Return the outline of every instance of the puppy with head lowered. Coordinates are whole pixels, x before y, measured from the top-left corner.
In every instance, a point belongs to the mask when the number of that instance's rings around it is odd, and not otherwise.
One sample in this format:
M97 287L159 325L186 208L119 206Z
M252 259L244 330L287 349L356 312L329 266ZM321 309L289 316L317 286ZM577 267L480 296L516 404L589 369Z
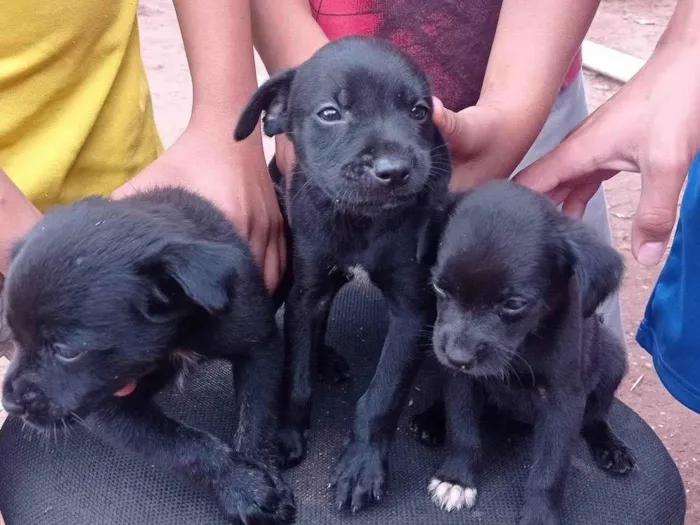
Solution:
M237 236L232 225L212 204L181 189L159 189L114 202L94 197L49 212L16 246L5 284L8 323L17 347L3 386L3 405L10 414L43 431L79 423L106 442L128 451L211 490L225 516L234 523L261 524L285 524L294 522L295 508L291 492L277 472L278 450L274 439L284 358L282 341L274 320L275 308L245 242ZM234 447L168 417L153 402L155 394L182 375L197 359L222 358L233 363L238 423Z
M477 497L476 470L480 453L479 420L486 406L496 409L503 417L534 425L533 458L520 525L555 525L561 523L559 515L560 498L575 444L581 433L590 446L599 465L614 474L626 474L634 468L634 457L606 423L607 413L626 370L626 352L622 343L603 324L594 311L619 286L623 272L622 258L579 223L564 216L546 197L510 182L494 182L458 197L450 204L434 270L434 286L438 301L438 313L433 335L435 356L446 367L445 392L447 457L428 487L435 502L447 511L473 506Z
M352 37L331 42L298 68L279 73L260 88L241 117L234 135L240 140L252 134L262 113L266 135L286 134L294 145L296 163L284 205L291 227L293 280L286 304L285 331L288 355L287 384L288 401L281 441L289 464L300 461L304 457L309 426L313 373L319 361L330 358L322 344L332 298L360 267L366 271L388 301L390 324L375 377L358 403L352 436L338 464L333 479L338 507L349 506L353 511L382 496L385 489L387 453L405 397L420 360L427 329L434 321L434 301L429 284L429 268L419 257L419 240L431 209L447 195L450 165L446 145L432 122L431 90L426 76L409 59L385 42L368 38Z

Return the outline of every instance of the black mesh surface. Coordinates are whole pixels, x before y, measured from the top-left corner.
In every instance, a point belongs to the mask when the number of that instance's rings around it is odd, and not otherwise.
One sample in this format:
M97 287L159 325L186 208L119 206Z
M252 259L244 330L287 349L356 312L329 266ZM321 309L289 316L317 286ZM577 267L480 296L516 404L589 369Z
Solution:
M386 329L386 315L382 301L375 290L353 284L341 292L330 316L328 340L350 360L354 380L343 386L321 385L316 397L314 423L309 456L304 464L286 474L296 491L299 514L297 522L304 525L346 524L371 525L465 524L500 525L516 524L530 461L529 436L484 435L487 451L475 510L449 514L439 511L428 498L426 488L431 474L440 461L440 452L421 448L407 432L405 416L391 454L390 492L385 501L353 517L335 510L328 489L330 470L339 454L353 414L356 400L370 379ZM148 464L106 447L75 427L71 437L48 441L21 429L21 424L11 417L0 431L0 508L8 525L192 525L224 523L208 494L195 492L187 485ZM621 437L632 447L639 461L639 470L627 479L613 478L596 467L587 448L580 444L565 495L565 525L680 525L684 522L685 494L678 470L654 432L628 408L617 402L610 421ZM226 364L210 363L189 378L185 394L164 393L161 404L173 415L230 441L234 427L231 410L232 386ZM408 415L420 410L423 393L419 384L413 388Z

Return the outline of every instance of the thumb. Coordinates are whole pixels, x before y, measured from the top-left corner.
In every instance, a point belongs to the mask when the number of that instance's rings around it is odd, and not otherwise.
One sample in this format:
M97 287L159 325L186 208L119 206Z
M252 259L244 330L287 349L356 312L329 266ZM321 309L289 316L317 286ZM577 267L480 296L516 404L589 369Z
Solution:
M651 167L648 173L642 173L642 191L637 211L633 221L632 234L632 246L635 257L640 263L646 266L653 266L659 263L663 256L676 220L678 201L689 166L690 162L682 162L675 165L664 167Z
M492 111L476 106L466 108L457 113L446 108L439 99L433 97L433 121L448 145L455 159L464 161L484 150L491 143L494 136L498 131L497 125L498 121Z
M439 130L448 144L457 141L464 140L460 138L463 133L461 122L456 113L444 107L443 103L437 97L433 97L433 122Z

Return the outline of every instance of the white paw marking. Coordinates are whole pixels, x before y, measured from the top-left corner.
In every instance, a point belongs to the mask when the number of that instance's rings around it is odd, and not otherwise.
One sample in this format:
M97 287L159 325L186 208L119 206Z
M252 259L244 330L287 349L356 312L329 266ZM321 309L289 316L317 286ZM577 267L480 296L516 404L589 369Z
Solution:
M450 483L435 478L431 480L428 488L432 501L439 507L447 512L458 511L464 508L471 509L476 502L477 492L476 488L468 488L458 485Z

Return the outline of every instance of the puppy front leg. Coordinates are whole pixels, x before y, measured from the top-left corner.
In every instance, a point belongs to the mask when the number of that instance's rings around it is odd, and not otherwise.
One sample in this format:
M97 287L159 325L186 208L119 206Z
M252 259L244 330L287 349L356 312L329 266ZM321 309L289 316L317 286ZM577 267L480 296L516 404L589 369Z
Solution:
M311 401L316 371L318 367L318 354L323 343L325 334L323 330L331 307L333 298L345 280L333 274L322 279L314 279L315 286L306 286L307 280L300 278L293 285L285 307L285 331L286 355L285 378L285 408L283 412L283 422L279 435L280 447L285 466L290 467L299 464L307 453L307 433L310 426Z
M275 326L267 341L258 343L250 349L248 355L234 361L233 368L238 426L234 445L236 451L247 457L259 459L271 466L278 467L280 462L279 449L276 438L284 362L284 348L282 339Z
M275 471L256 461L236 453L227 445L210 434L193 429L166 416L148 399L133 395L129 398L117 400L110 406L85 418L85 425L102 440L172 472L182 475L191 481L208 488L213 492L222 511L228 520L238 523L267 523L282 524L293 523L295 516L295 508L292 492Z
M421 351L428 347L424 335L426 326L425 319L417 316L390 312L389 329L375 374L367 390L357 404L353 431L350 439L336 467L332 482L336 489L336 503L339 509L348 505L353 513L364 507L369 501L382 499L386 486L388 448L394 433L406 396L420 364Z
M445 389L445 402L447 435L445 460L432 479L429 485L429 493L434 503L439 507L449 512L473 507L476 501L477 492L476 485L476 470L481 454L480 422L484 401L483 389L471 379L446 369L444 373Z
M521 516L520 525L560 525L561 521L559 507L574 448L579 436L583 420L586 400L582 393L570 393L564 396L560 395L546 401L539 407L535 422L533 441L533 463L525 491L525 503Z

